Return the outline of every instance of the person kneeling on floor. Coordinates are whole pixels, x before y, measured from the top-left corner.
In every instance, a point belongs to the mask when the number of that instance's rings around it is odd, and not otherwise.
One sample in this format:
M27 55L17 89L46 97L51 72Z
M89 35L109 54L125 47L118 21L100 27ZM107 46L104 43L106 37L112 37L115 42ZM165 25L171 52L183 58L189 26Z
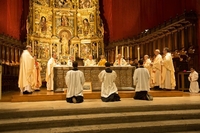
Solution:
M78 64L75 60L72 65L73 65L73 69L67 72L65 79L66 84L68 88L67 87L66 101L70 103L82 103L84 100L83 95L82 91L83 93L83 85L85 81L84 75L82 71L78 70Z
M135 70L133 78L134 82L134 84L136 87L135 91L136 91L134 98L134 99L145 100L153 100L153 97L148 94L148 91L150 91L150 87L149 82L150 76L148 71L145 67L144 69L143 62L143 60L139 60L138 68Z
M115 83L115 79L117 78L117 75L115 71L111 70L110 65L109 61L108 63L107 61L105 64L105 70L101 71L99 75L98 76L101 82L102 82L101 89L101 100L104 102L109 102L120 101L120 96L118 94L118 90Z

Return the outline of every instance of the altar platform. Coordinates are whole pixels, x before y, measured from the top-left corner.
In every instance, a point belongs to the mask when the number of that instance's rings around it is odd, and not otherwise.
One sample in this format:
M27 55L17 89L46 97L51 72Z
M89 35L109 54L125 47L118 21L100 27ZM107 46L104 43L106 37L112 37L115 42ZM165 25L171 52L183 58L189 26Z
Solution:
M65 100L66 98L66 93L62 92L58 93L47 91L46 88L42 88L41 91L37 92L33 92L33 94L24 95L19 92L20 91L15 91L7 92L3 93L2 98L0 101L1 102L26 102L43 101L48 101ZM150 93L153 97L181 97L195 95L200 96L200 92L199 94L191 94L188 92L177 91L177 90L172 91L158 90L160 91L155 90L151 90ZM95 91L91 92L84 92L84 98L87 99L100 99L100 91ZM121 98L133 98L133 97L135 93L134 91L119 91L119 94Z

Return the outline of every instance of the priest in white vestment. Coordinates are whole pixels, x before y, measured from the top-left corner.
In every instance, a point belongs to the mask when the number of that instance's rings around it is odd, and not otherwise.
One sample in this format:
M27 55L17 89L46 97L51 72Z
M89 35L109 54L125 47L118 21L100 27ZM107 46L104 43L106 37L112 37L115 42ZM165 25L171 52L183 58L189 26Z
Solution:
M134 99L145 100L153 100L152 95L151 97L148 93L150 90L150 86L149 82L150 76L148 71L145 67L144 69L143 62L143 60L139 60L139 68L137 68L134 72L133 79L135 87L136 86L135 90L136 92L134 98Z
M145 55L144 58L144 66L147 70L148 68L149 74L150 74L152 66L151 68L151 60L150 60L148 55Z
M37 58L38 57L34 56L34 62L35 60L34 64L33 77L34 84L33 85L33 90L36 91L40 91L40 87L42 86L41 73L40 73L42 69L40 64L37 60Z
M31 94L33 90L32 89L33 82L32 79L33 72L34 66L34 59L31 55L31 46L26 46L26 50L24 50L21 56L20 61L20 68L19 73L18 86L23 94Z
M72 56L70 56L69 60L67 62L67 66L72 67L73 61L74 63L74 57Z
M120 98L118 94L118 90L116 86L115 81L117 77L117 76L116 72L110 68L110 63L108 62L106 62L105 65L106 66L105 70L101 71L98 76L101 82L102 82L101 89L101 100L104 102L109 102L120 101Z
M200 75L196 72L194 68L191 68L190 70L191 72L188 78L188 79L190 82L190 86L189 91L192 93L199 93L200 89L199 91L198 77Z
M97 63L93 60L93 56L91 55L89 55L89 59L86 60L84 64L84 66L95 66L96 64Z
M172 57L170 51L169 53L169 48L165 47L163 50L163 60L161 64L162 66L161 84L161 88L166 89L175 89L176 83L175 78L175 74L173 73L175 73Z
M157 49L154 51L155 57L151 65L152 66L151 81L152 86L156 89L159 89L161 86L161 68L162 56L160 55L160 51L161 50Z
M47 64L46 76L46 80L47 84L46 84L48 92L49 91L53 91L54 90L53 85L54 85L53 82L54 82L53 79L54 75L53 71L53 67L56 66L56 60L57 56L56 53L53 53L51 58L49 60Z
M121 54L118 54L117 58L114 63L113 65L116 66L126 66L127 64L127 63L123 58Z
M78 64L75 60L73 63L73 69L67 72L66 77L65 75L65 80L67 87L66 101L70 103L82 103L84 99L83 98L83 87L85 80L84 75L82 71L78 70Z

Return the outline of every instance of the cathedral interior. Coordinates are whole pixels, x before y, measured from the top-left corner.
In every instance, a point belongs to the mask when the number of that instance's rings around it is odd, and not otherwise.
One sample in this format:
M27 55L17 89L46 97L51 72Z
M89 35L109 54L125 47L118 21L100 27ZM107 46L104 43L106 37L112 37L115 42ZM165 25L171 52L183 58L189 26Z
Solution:
M26 44L32 45L32 55L36 56L42 67L42 79L45 83L45 77L46 63L53 53L57 53L59 64L64 65L70 56L74 56L77 61L84 62L90 54L98 62L102 54L106 56L107 61L114 63L117 53L121 53L124 59L131 64L134 64L134 60L142 58L146 54L153 58L153 53L155 48L162 49L167 46L173 55L173 60L177 78L180 73L178 72L187 71L192 66L199 70L200 60L199 62L200 25L199 16L200 12L198 0L167 0L128 0L124 1L118 0L37 0L18 0L14 1L10 0L0 2L1 9L0 26L0 62L2 66L2 74L3 78L2 87L3 91L14 90L18 90L17 81L19 70L19 62L20 56ZM9 82L15 82L11 86Z

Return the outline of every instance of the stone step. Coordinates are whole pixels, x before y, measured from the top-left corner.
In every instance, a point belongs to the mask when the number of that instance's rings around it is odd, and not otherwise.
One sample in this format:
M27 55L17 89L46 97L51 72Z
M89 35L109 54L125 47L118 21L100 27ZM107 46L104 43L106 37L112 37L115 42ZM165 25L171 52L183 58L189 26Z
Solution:
M9 131L24 130L35 129L56 128L71 127L86 126L90 125L91 126L96 125L115 124L117 125L125 123L135 123L148 122L165 121L169 121L178 120L176 121L195 119L195 120L200 122L200 109L195 109L193 110L182 110L160 111L156 111L134 112L129 112L113 113L91 114L73 115L57 116L39 117L27 118L1 119L0 122L0 131ZM193 122L192 126L197 126Z
M81 126L61 127L57 128L49 127L50 128L27 130L29 129L23 130L9 131L9 133L100 133L104 132L109 133L153 133L180 132L190 132L194 133L194 131L196 132L200 132L200 119L190 119L188 120L172 120L160 121L140 122L125 123L111 124L103 124L89 125Z
M58 116L66 116L73 115L90 114L94 114L113 113L134 112L141 112L160 111L180 110L187 110L200 109L200 104L190 104L170 105L148 105L144 106L140 105L141 106L123 106L109 107L109 102L107 106L102 106L100 105L99 107L95 106L94 108L90 107L91 108L79 108L79 105L75 104L74 107L75 108L68 109L70 108L56 109L52 109L54 108L49 109L49 108L42 110L44 109L36 110L32 109L18 110L10 109L12 110L0 110L0 120L6 119L10 119L27 118L39 117ZM115 103L116 105L119 103Z

